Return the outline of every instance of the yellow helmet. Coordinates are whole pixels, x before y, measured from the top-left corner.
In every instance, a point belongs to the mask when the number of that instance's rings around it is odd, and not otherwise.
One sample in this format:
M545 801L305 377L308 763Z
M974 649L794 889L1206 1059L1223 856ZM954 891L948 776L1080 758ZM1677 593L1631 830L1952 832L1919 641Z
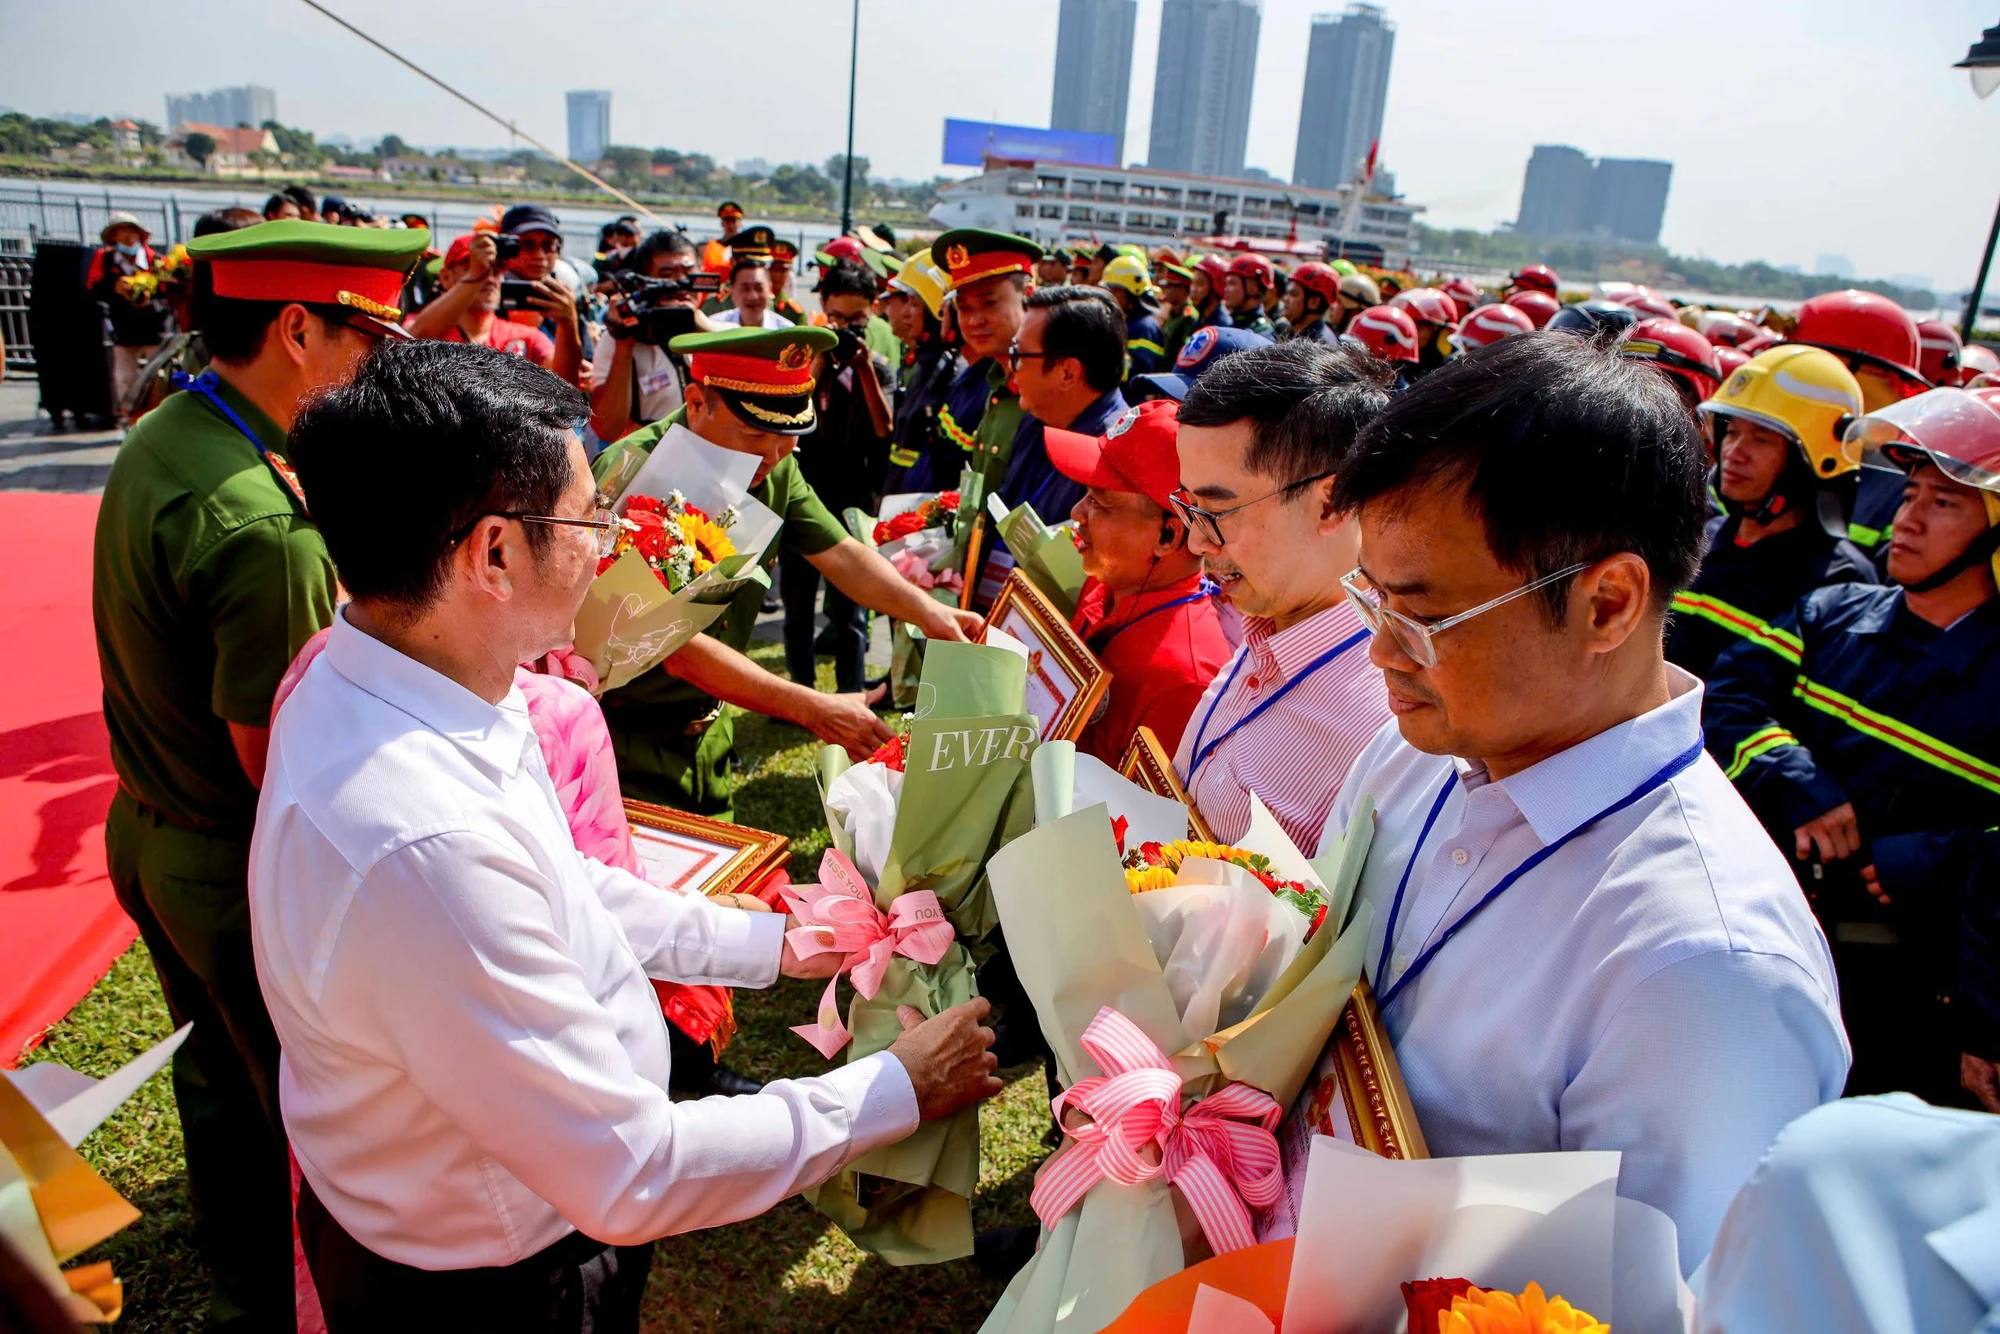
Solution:
M1861 461L1860 445L1845 438L1848 426L1864 414L1860 384L1836 356L1819 348L1786 343L1763 351L1730 374L1716 394L1698 406L1699 412L1709 419L1738 417L1784 434L1798 446L1813 476L1821 482L1858 471Z
M941 318L944 299L951 286L949 275L939 267L928 250L921 250L905 259L901 267L890 279L888 285L891 289L905 292L922 300L933 316Z
M1101 285L1122 288L1136 297L1142 298L1155 294L1147 262L1137 257L1122 254L1107 263L1101 279Z

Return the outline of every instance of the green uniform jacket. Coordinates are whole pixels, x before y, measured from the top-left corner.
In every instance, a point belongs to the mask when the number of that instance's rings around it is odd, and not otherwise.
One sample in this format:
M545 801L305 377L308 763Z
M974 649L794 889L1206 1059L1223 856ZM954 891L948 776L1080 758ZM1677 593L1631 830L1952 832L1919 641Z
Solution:
M336 583L332 561L304 508L249 441L199 395L181 392L147 415L128 433L108 476L95 533L93 607L111 755L123 790L181 828L247 838L254 820L258 793L243 773L226 724L268 727L275 686L301 645L332 620ZM282 450L285 435L265 414L223 381L218 392L270 450Z
M734 728L727 710L713 697L659 667L646 672L601 699L625 796L726 818L731 814L733 791L728 771ZM795 456L787 455L749 494L783 518L784 526L760 559L767 572L775 567L780 550L813 556L849 537L844 525L829 511L802 476ZM755 582L745 585L705 633L739 652L747 649L766 588ZM593 475L602 480L626 450L650 451L671 426L685 423L683 410L609 445L593 464Z
M1016 391L1009 385L1009 375L1002 361L996 359L988 369L989 394L986 407L972 436L973 444L968 453L967 462L983 474L985 494L994 494L1005 474L1015 436L1025 414Z

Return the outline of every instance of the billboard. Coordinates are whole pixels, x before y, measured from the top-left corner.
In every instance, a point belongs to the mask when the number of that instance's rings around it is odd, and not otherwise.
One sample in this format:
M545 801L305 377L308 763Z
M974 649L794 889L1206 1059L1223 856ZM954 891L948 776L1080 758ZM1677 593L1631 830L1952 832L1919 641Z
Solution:
M1117 141L1114 135L1077 131L1067 131L947 118L944 123L943 162L950 165L981 166L987 156L1117 167Z

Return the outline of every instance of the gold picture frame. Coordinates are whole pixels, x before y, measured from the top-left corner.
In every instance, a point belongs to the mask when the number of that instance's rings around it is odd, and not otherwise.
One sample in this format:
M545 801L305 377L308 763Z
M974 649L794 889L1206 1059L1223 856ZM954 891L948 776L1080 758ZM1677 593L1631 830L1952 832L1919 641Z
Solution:
M1355 1143L1384 1158L1418 1159L1430 1156L1373 990L1365 977L1359 981L1339 1019L1330 1045L1338 1067L1349 1125Z
M645 880L674 892L714 895L749 891L771 871L785 864L790 852L788 836L724 822L649 803L628 799L624 804Z
M1172 759L1149 726L1139 725L1118 768L1121 776L1154 795L1169 797L1179 801L1187 808L1190 827L1194 837L1203 841L1214 841L1212 834L1174 770Z
M966 565L963 571L959 602L960 610L971 610L975 608L979 575L982 564L982 551L987 520L984 512L974 516L968 538Z
M1028 712L1042 719L1041 741L1075 741L1091 720L1111 681L1111 675L1049 599L1018 569L1011 570L985 619L989 628L996 628L1026 644L1029 651Z

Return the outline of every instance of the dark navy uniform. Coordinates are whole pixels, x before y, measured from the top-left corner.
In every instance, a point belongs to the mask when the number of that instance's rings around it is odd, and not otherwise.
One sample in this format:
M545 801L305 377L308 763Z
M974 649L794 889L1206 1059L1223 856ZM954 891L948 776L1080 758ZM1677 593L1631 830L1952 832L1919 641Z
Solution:
M1758 641L1768 635L1770 620L1791 611L1799 599L1818 588L1833 584L1880 582L1874 564L1853 543L1832 537L1811 520L1747 546L1735 542L1742 520L1722 515L1708 523L1708 548L1693 586L1673 598L1674 619L1666 643L1666 658L1705 680L1724 651L1742 640Z
M1165 368L1167 364L1165 339L1159 319L1152 312L1142 311L1127 318L1127 376L1157 372Z
M1865 464L1859 471L1859 486L1847 532L1848 539L1868 554L1872 560L1885 561L1894 518L1901 504L1907 477L1902 471Z
M1973 897L1991 904L2000 872L2000 656L2000 599L1990 600L1945 630L1910 614L1900 588L1849 584L1816 591L1770 625L1767 635L1732 646L1714 667L1704 711L1709 748L1786 851L1798 826L1851 802L1864 846L1854 858L1822 868L1798 862L1800 878L1832 940L1856 1062L1847 1090L1852 1094L1905 1088L1937 1101L1961 1101L1957 1080L1961 910ZM1880 905L1862 889L1858 870L1872 864L1891 905Z
M915 491L935 491L956 488L963 469L977 449L976 435L993 392L991 377L1000 364L991 358L965 364L946 389L936 416L937 438L934 446L905 477L905 488Z
M1293 329L1289 335L1289 339L1315 341L1336 347L1340 346L1340 336L1324 319L1316 317L1308 320L1303 326Z

